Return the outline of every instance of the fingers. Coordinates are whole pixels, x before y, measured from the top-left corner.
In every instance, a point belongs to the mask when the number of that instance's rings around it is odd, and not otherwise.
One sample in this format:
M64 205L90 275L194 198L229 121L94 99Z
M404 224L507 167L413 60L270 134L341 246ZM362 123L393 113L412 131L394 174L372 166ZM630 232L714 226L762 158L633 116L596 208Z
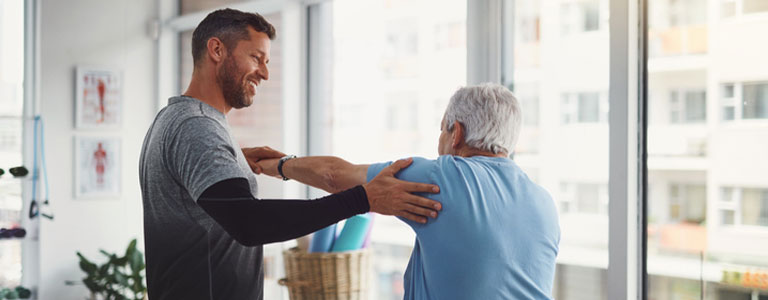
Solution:
M410 192L439 193L439 188L437 185L404 181L397 179L403 187L405 191Z
M263 170L259 164L251 161L249 160L247 160L248 163L250 167L255 174L259 174L263 173Z
M405 211L412 213L416 215L421 216L435 218L437 217L437 212L434 211L434 210L419 206L410 204L406 204L405 207Z
M404 159L401 159L396 161L382 170L380 173L381 174L394 176L394 174L398 173L401 169L405 168L411 164L412 162L412 158L408 158Z
M410 194L406 194L404 198L408 204L431 209L438 211L442 209L441 203L427 198L414 195ZM425 215L427 214L422 214Z
M409 220L423 224L427 223L427 219L423 217L414 214L406 211L402 211L397 214L397 216L405 218Z
M248 160L252 160L257 161L264 159L275 158L280 158L286 155L279 151L273 149L267 146L261 147L243 148L243 152Z

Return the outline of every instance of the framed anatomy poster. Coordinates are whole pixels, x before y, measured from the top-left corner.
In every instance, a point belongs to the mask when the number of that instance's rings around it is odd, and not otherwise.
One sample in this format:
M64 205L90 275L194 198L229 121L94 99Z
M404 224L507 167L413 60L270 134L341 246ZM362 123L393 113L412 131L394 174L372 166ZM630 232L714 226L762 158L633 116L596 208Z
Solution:
M120 144L120 139L116 137L96 137L76 136L75 141L75 198L114 198L120 196L121 169Z
M119 128L121 124L122 112L122 93L123 85L121 72L113 69L105 68L77 67L76 72L76 86L75 125L77 129L90 128Z

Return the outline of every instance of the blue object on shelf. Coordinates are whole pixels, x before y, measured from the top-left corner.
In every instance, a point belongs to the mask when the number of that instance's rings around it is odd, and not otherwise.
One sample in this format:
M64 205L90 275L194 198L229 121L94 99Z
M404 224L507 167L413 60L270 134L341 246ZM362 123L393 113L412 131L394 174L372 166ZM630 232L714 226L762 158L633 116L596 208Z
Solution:
M336 230L337 224L335 223L320 230L316 231L313 235L310 245L309 251L310 253L323 252L329 252L333 246L336 235Z
M360 214L352 217L346 220L346 222L340 234L334 243L331 252L340 252L360 249L362 246L372 218L367 214Z

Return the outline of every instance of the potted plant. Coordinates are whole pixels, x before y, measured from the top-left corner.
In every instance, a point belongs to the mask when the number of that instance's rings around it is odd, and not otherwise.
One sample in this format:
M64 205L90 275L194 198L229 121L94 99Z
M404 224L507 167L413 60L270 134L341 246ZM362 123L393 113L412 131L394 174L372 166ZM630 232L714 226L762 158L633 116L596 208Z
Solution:
M136 249L136 239L133 239L129 244L123 256L101 250L99 251L109 259L104 264L98 265L88 260L79 252L76 253L80 260L79 266L86 274L83 282L92 294L92 298L99 297L105 300L141 300L145 298L146 290L144 279L145 264L143 255L140 251Z
M6 288L0 289L0 300L9 299L7 300L16 299L29 299L31 296L31 291L21 286L19 286L14 289Z

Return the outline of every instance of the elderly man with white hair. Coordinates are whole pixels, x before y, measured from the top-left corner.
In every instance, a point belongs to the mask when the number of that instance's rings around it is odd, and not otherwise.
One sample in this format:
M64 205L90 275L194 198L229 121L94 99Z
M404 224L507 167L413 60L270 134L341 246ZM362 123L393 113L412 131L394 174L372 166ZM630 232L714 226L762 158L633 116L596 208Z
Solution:
M552 299L551 294L560 237L560 230L555 205L547 191L531 181L515 162L508 158L518 138L522 116L518 101L508 89L495 83L460 88L452 97L442 120L437 160L414 158L411 166L397 174L398 178L409 181L437 184L441 193L423 196L442 202L443 209L439 218L426 220L426 225L401 218L416 232L417 238L404 278L405 299ZM369 181L392 162L367 165L355 165L336 157L325 156L294 158L290 156L279 160L252 161L251 166L257 172L285 179L292 179L333 193Z

